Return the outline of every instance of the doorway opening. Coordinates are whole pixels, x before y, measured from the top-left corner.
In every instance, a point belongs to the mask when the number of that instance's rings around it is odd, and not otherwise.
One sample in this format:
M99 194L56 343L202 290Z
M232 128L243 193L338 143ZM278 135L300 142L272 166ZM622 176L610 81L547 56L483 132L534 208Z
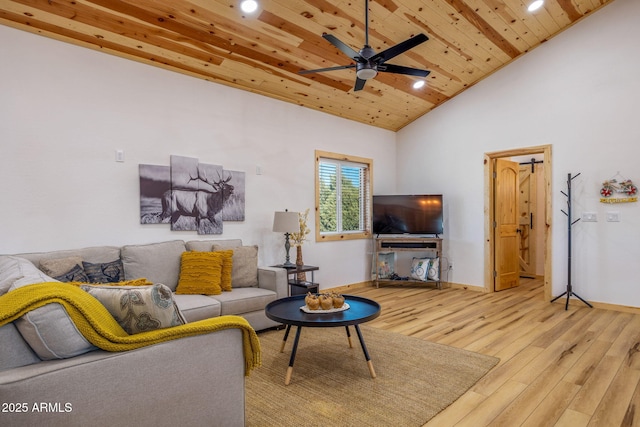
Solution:
M552 285L551 248L552 213L551 204L551 173L552 167L551 144L537 147L522 148L484 154L485 175L485 292L493 292L518 285L520 276L526 278L533 277L544 282L544 298L550 301ZM524 172L520 173L520 169L527 169L518 163L526 163L529 158L528 170L533 169L535 177ZM521 196L529 201L520 205L519 200ZM532 157L538 161L542 160L543 164L531 163ZM542 194L532 195L531 190ZM532 198L535 198L535 206L532 206ZM519 189L522 178L523 190ZM539 180L541 185L534 185Z

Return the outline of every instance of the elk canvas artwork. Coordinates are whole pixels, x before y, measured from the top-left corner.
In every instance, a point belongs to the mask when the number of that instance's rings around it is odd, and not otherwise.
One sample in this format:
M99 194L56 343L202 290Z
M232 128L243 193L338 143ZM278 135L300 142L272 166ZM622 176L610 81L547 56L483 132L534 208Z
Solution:
M171 192L171 182L170 167L162 165L153 165L139 164L140 195L140 220L141 224L155 224L162 223L161 215L163 211L162 206L162 200L163 196L167 191Z
M225 176L230 177L228 184L223 190L231 194L225 195L226 202L223 207L222 214L222 221L245 221L245 173L240 171L235 171L225 170L224 172Z
M245 172L223 170L223 166L202 163L196 158L171 155L170 166L140 165L140 188L141 224L170 223L171 229L179 231L192 230L200 234L222 234L224 221L243 221L245 201Z

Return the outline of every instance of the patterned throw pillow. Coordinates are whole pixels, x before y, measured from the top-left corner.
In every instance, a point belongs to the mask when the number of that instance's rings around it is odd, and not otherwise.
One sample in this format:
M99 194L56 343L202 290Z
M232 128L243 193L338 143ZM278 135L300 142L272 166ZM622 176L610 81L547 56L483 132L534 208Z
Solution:
M80 287L101 302L125 331L130 335L142 332L181 325L186 323L173 299L171 290L167 286L160 284L156 284L149 286L115 286L85 285Z
M94 263L82 262L83 267L90 283L110 283L119 282L125 280L123 262L119 259L114 261L105 263Z
M232 279L233 257L233 250L223 250L221 251L217 251L222 257L221 283L222 291L232 291Z
M63 274L57 276L53 276L54 279L63 282L80 282L87 283L89 280L83 268L79 265L75 265L71 270Z
M436 281L440 281L439 272L439 258L432 258L430 264L428 274L428 279Z
M415 256L412 260L410 275L411 279L416 280L425 281L427 280L430 264L431 259L427 258L415 258Z
M223 258L221 254L214 252L203 252L192 251L182 253L180 273L176 294L189 294L218 295L222 293L222 286L221 288Z

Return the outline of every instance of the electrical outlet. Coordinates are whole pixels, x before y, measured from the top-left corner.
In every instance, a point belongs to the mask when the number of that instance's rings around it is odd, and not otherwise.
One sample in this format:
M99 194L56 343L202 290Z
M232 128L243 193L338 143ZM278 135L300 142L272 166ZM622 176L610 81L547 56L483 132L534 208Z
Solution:
M583 222L597 222L597 214L594 212L583 212L582 217L583 218L581 218Z

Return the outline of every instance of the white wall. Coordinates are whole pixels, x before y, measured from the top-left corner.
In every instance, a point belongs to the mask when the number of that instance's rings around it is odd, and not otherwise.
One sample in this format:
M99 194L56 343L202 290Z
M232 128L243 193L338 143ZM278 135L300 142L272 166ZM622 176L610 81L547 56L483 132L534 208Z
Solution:
M483 153L552 143L553 244L553 295L564 292L567 280L567 222L560 210L566 207L566 198L559 192L566 189L567 173L582 174L573 181L575 217L586 211L597 211L599 221L595 223L576 223L573 228L573 283L575 293L588 300L623 305L640 306L638 279L640 275L640 203L609 205L599 203L600 184L619 172L640 185L639 163L640 159L640 88L638 51L640 4L637 0L617 0L402 130L397 134L398 192L443 192L445 199L445 254L454 264L449 281L483 286L484 280ZM620 223L604 222L607 211L620 211Z
M139 225L138 163L168 165L171 154L198 157L203 163L222 164L226 169L246 171L246 220L240 223L224 222L224 233L213 238L242 238L246 244L260 244L260 264L271 265L284 261L283 235L271 232L274 210L314 208L314 149L374 158L375 188L387 192L395 191L395 134L275 100L9 28L0 26L0 94L0 253L42 251L108 244L118 245L177 239L203 239L194 232L172 232L167 225ZM370 241L304 243L304 261L322 267L315 277L325 288L368 280ZM115 163L115 149L125 150L125 163ZM256 166L260 166L262 174L256 175Z

